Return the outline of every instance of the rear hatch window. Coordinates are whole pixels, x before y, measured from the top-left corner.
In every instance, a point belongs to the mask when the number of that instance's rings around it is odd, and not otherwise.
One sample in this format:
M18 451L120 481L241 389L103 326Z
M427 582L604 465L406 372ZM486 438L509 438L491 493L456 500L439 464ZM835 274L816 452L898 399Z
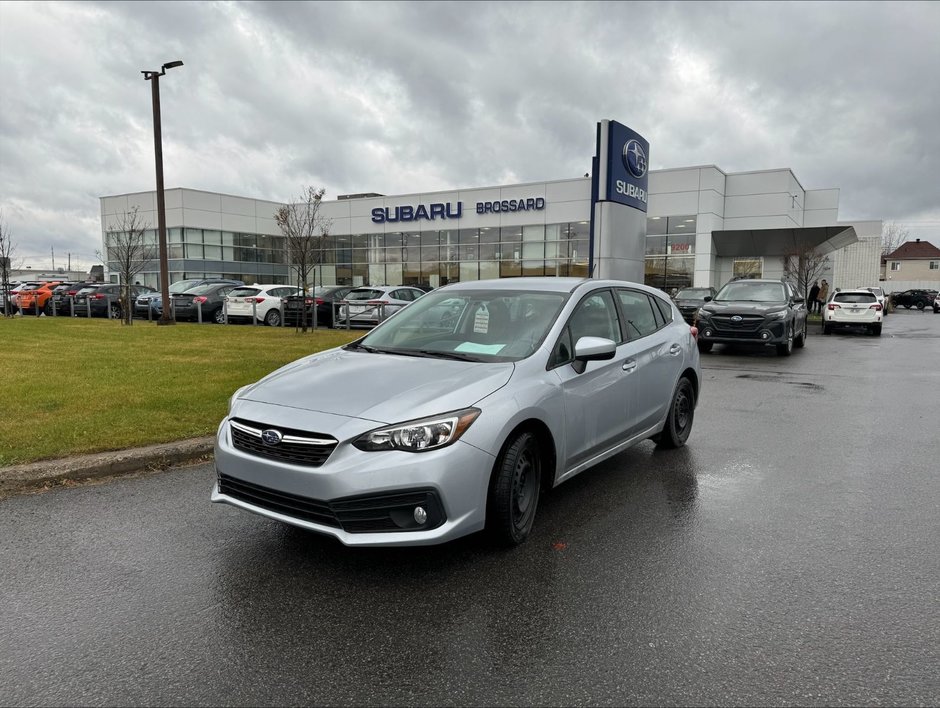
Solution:
M381 298L383 294L383 291L375 289L356 289L348 293L345 299L351 301L363 301Z
M254 288L242 287L244 288L237 288L233 290L229 293L229 297L234 298L238 298L251 297L255 296L260 293L260 289Z
M873 303L877 302L876 296L872 293L837 293L833 300L838 303Z

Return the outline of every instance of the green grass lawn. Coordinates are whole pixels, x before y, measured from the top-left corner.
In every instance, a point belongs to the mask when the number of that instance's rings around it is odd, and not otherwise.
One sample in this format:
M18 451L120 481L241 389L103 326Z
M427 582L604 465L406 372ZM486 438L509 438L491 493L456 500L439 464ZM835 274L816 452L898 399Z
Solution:
M307 354L338 346L361 336L361 331L320 330L302 334L291 328L182 324L166 327L136 320L132 327L104 319L60 318L0 318L0 466L84 453L114 450L213 434L226 411L228 398L239 387Z

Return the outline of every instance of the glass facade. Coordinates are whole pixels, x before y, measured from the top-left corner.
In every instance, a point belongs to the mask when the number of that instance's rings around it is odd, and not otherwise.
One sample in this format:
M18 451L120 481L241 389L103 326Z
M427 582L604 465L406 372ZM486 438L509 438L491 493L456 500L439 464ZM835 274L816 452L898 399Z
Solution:
M695 215L679 215L674 216L648 217L647 222L647 232L644 283L650 286L659 288L668 292L692 286L694 277L694 260L697 219Z
M558 224L341 235L330 236L321 262L311 272L317 284L360 285L423 285L435 287L452 282L507 277L534 276L587 276L590 229L589 221ZM253 282L283 284L293 277L289 269L286 239L282 236L187 228L167 229L170 282L188 278L221 277ZM137 278L141 284L159 288L158 260L154 260ZM146 237L156 244L155 230L148 230Z

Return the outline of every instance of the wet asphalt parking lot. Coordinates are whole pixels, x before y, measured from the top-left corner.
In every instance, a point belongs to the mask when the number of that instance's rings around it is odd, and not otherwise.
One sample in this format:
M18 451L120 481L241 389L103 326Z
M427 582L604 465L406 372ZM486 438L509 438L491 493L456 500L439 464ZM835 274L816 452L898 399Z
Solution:
M442 547L390 550L345 548L336 542L207 501L214 474L210 465L0 500L0 703L23 705L521 704L534 705L937 705L940 701L940 402L940 315L903 310L887 318L882 338L848 332L825 337L814 326L806 347L789 358L719 347L703 358L704 387L689 445L677 451L658 451L647 441L543 496L533 537L513 551L496 551L477 535Z

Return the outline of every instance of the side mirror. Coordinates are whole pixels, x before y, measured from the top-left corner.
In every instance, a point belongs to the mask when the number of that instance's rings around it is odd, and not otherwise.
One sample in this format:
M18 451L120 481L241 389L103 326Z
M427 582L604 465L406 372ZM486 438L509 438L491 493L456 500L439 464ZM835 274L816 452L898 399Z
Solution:
M616 343L609 339L589 336L579 338L575 345L575 353L573 365L578 374L583 373L586 367L587 362L591 361L610 360L615 356L616 350Z
M705 296L704 298L704 302L708 302L712 300L714 298L711 296Z
M804 303L805 299L802 296L798 296L794 298L794 303L799 304Z

